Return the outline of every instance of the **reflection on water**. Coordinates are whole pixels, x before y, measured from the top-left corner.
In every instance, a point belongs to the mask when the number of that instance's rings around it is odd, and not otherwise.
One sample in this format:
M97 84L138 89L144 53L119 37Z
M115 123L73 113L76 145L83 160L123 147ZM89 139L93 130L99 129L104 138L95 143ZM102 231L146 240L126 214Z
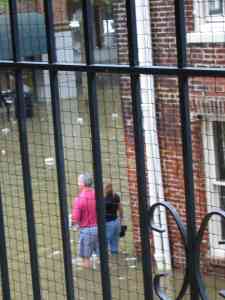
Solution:
M46 299L64 299L66 294L65 289L63 260L58 198L58 193L55 158L53 123L51 115L51 103L34 104L34 116L27 119L27 128L29 147L29 154L35 215L41 282L42 289L46 291ZM32 299L31 276L26 223L25 204L23 192L23 186L18 129L13 106L11 108L10 120L9 122L4 110L0 109L1 116L0 121L0 169L6 232L11 286L13 299ZM92 171L92 162L90 126L88 111L87 99L79 102L75 99L61 100L61 113L64 149L68 205L69 211L73 197L77 194L77 177L81 172ZM112 108L109 104L106 109L100 104L100 109L108 110L107 116L101 119L102 155L104 179L113 178L115 187L128 204L127 174L125 156L125 148L123 140L123 131L121 119L118 117L116 121L108 118L111 114ZM120 248L132 251L131 238L129 243L124 241ZM129 207L125 204L127 222L130 218ZM77 247L73 245L71 253L75 256ZM113 135L109 135L109 126ZM116 113L121 116L120 110Z
M51 106L49 102L44 104L34 104L34 117L27 119L27 127L29 146L29 153L35 215L41 282L43 294L43 299L66 299L62 243L60 225L60 217L54 144L54 136L51 113ZM22 174L20 155L19 138L17 123L12 112L10 122L0 107L0 177L3 195L3 199L10 277L10 282L13 299L32 299L32 288L28 244ZM100 96L100 103L101 145L102 151L103 173L105 179L112 178L116 190L121 193L121 197L124 204L126 220L129 229L126 238L121 240L121 254L117 257L110 257L110 268L113 299L144 299L143 292L143 284L142 267L139 259L134 255L130 214L126 159L121 109L119 103L103 103L103 97ZM77 187L76 183L78 174L85 171L92 171L91 136L87 100L66 99L61 102L61 113L64 149L67 190L67 198L69 210L74 196L77 192ZM73 260L74 281L77 299L102 299L102 294L98 261L94 257L94 268L90 270L84 270L79 266L79 262L76 258L78 235L71 231L71 245ZM161 280L167 294L173 298L181 286L183 278L183 273L174 273L167 278ZM210 299L219 299L216 292L222 287L223 281L216 280L206 278L207 284L210 288ZM106 100L107 95L103 95Z

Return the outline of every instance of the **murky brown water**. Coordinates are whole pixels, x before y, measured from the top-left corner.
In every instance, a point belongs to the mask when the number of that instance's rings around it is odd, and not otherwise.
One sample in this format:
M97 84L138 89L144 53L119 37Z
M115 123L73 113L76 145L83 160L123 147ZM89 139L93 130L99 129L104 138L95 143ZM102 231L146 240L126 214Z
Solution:
M27 120L27 124L32 185L40 271L43 299L66 299L61 233L60 226L57 180L54 149L54 139L51 112L51 104L47 103L35 103L34 117ZM105 180L111 178L116 191L120 193L124 205L126 222L129 230L126 236L121 242L120 248L121 252L117 259L110 257L111 282L113 299L144 299L143 292L143 281L141 264L134 255L128 188L126 158L118 88L99 93L99 101L103 174ZM3 196L3 204L5 220L5 230L7 241L7 249L12 299L32 299L32 289L25 208L18 130L17 123L12 113L10 123L7 119L4 110L0 108L0 178ZM61 100L61 112L64 148L68 206L70 210L72 200L77 191L76 179L79 173L86 171L92 171L92 163L90 129L87 98L83 96L78 99ZM78 266L73 260L74 281L77 299L101 299L102 295L99 266L96 262L96 269L86 271ZM165 279L161 282L173 299L182 281L182 274L175 273L172 277ZM207 283L210 287L210 299L219 299L216 295L217 290L223 286L223 280L207 279ZM76 259L77 239L77 233L71 232L71 242L72 256Z

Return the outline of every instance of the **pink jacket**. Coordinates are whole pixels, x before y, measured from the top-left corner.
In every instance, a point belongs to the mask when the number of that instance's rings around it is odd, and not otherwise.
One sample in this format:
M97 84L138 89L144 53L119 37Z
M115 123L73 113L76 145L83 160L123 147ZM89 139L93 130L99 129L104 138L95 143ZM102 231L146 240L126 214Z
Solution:
M87 227L91 227L96 226L97 222L96 213L96 200L95 193L94 189L90 188L86 188L74 199L72 209L72 224L78 224L80 228Z

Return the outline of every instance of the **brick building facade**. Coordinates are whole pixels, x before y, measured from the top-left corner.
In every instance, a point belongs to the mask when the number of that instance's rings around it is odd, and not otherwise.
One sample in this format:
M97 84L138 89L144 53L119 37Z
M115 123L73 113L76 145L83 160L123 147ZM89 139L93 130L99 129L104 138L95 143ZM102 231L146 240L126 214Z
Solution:
M189 79L189 93L192 135L193 164L195 191L196 219L197 228L199 228L202 219L210 210L223 206L218 199L223 197L223 191L220 186L214 192L212 187L217 179L218 162L214 152L214 164L210 157L212 151L217 152L210 144L215 144L214 127L219 128L223 127L224 107L224 99L225 80L221 78L208 78L197 77ZM177 79L175 77L155 76L154 80L155 92L156 114L158 130L161 166L163 182L164 196L178 211L184 223L186 223L186 214L183 169L183 160ZM153 64L158 65L176 65L177 60L176 55L175 21L174 14L174 1L153 0L149 2L152 31L152 38ZM212 29L210 42L206 41L206 34L199 32L196 22L200 22L202 17L194 13L194 2L190 0L186 3L187 50L188 64L192 66L215 67L220 67L224 65L225 41L216 36L216 32ZM133 234L137 252L140 252L140 236L138 218L138 213L136 175L134 163L135 159L131 106L130 85L129 77L121 75L120 80L121 95L128 161L128 171L133 224L135 230ZM210 224L208 232L205 234L201 249L203 270L208 273L216 271L225 276L224 265L225 260L224 251L217 242L223 237L221 230L223 226L219 220L215 219ZM125 1L113 1L114 14L117 35L119 63L127 63L128 55L127 42ZM168 215L168 225L172 265L180 268L185 262L183 246L176 225ZM211 42L214 36L217 42ZM217 125L219 120L221 124ZM213 172L210 168L214 168Z

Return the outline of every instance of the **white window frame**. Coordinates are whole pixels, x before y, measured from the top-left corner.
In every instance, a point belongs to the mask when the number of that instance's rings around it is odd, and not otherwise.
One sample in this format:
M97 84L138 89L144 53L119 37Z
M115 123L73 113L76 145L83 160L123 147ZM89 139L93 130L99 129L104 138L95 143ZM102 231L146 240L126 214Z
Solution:
M206 190L207 204L207 208L208 212L209 212L216 208L220 208L220 200L219 187L225 185L225 181L218 181L216 175L216 161L214 140L213 131L213 121L219 121L224 122L224 120L219 120L215 118L206 118L208 119L203 121L202 132L203 142L204 156L205 176ZM222 238L222 230L221 217L215 216L210 220L209 225L209 253L211 257L218 258L225 258L225 246L218 243Z
M194 32L187 33L187 39L188 43L214 43L225 42L225 5L223 0L223 14L214 15L210 16L208 12L207 4L209 0L194 0L193 5L194 30Z

